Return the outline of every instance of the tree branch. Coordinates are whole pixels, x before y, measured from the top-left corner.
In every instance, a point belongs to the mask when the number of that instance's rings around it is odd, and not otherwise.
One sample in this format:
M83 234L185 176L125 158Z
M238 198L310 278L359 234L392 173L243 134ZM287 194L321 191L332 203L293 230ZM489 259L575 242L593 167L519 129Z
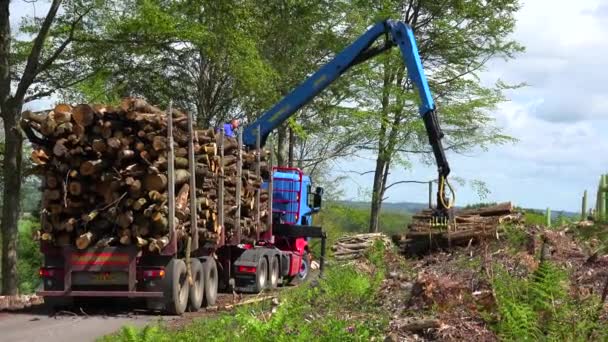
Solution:
M427 184L431 182L437 182L437 180L432 180L430 181L401 181L395 182L387 186L384 190L385 191L392 187L392 186L400 184L410 183L423 184Z
M19 82L15 96L16 102L21 102L24 98L28 88L30 87L37 75L37 71L44 42L48 35L51 26L56 16L58 10L61 4L61 0L53 0L48 13L44 20L39 32L34 41L31 52L28 57L26 66L20 82Z
M68 36L66 39L55 51L37 70L37 73L41 73L51 66L54 61L55 61L73 40L76 27L82 20L86 14L88 14L92 10L92 6L82 14L74 21L72 23L70 27L70 31Z

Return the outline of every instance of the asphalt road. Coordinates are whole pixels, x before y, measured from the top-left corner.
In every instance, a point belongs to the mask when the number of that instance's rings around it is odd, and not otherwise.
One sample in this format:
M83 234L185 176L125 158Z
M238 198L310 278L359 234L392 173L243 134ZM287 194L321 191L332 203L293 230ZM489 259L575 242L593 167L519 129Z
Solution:
M186 324L194 319L216 315L224 310L226 305L235 304L259 296L252 294L242 294L235 297L233 294L219 293L216 307L193 313L187 313L182 316L169 316L137 308L144 307L128 300L104 299L92 299L74 306L67 311L60 311L54 312L41 305L14 312L0 312L0 342L8 341L13 342L29 341L54 342L80 341L84 342L93 341L100 337L115 332L125 325L143 327L150 323L161 323L176 327ZM318 270L313 270L310 278L315 280L318 276ZM267 295L280 290L280 289L265 294Z
M51 312L42 305L16 312L0 312L0 341L9 341L13 342L28 341L58 342L71 341L93 341L102 336L115 332L125 325L131 325L141 327L160 320L169 321L177 319L178 317L162 316L144 311L133 310L129 303L106 303L93 302L72 308L68 311Z

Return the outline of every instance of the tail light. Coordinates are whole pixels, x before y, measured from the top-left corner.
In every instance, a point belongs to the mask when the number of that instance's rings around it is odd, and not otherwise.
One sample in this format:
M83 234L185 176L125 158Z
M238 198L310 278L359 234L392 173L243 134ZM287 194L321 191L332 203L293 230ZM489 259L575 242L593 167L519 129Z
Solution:
M256 267L250 266L239 266L238 268L238 272L243 273L256 273Z
M143 276L145 279L164 278L165 274L165 270L163 269L150 269L148 270L144 270L143 272Z
M51 278L55 277L58 273L55 269L43 268L41 267L39 270L39 276L42 278Z

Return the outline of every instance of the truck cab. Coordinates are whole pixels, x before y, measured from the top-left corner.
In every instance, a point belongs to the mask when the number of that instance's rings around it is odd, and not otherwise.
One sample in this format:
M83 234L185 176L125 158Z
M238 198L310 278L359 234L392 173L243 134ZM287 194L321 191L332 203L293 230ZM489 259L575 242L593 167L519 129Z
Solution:
M313 222L313 214L319 212L321 208L323 189L319 186L313 191L311 179L308 175L304 175L303 171L297 168L283 167L273 167L273 218L279 223L294 225L311 226Z
M319 187L313 188L310 177L299 168L287 167L272 167L272 182L267 182L262 186L267 189L271 186L272 192L272 241L275 246L289 256L288 267L284 279L288 283L295 283L303 281L307 278L310 272L312 259L309 246L309 242L312 237L320 237L321 228L313 226L313 216L320 211L322 202L323 188Z

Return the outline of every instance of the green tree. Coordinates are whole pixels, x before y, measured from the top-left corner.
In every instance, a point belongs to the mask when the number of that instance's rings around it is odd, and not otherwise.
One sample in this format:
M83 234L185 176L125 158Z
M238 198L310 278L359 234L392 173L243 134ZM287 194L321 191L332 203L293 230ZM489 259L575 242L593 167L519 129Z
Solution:
M61 0L53 0L50 4L45 16L41 18L27 18L20 24L19 33L26 39L18 39L12 35L9 8L10 0L0 0L0 116L2 117L5 137L4 144L3 167L4 184L1 228L2 232L2 294L14 294L18 292L17 259L17 250L18 220L20 212L20 202L23 174L22 161L23 141L18 121L24 104L49 95L59 89L70 87L94 73L94 66L86 63L79 63L73 59L80 52L71 45L79 34L88 28L86 17L92 8L99 5L100 1L75 0L63 5Z
M179 107L197 115L197 124L206 127L220 123L230 117L243 117L242 109L244 101L248 101L253 93L257 99L267 92L273 75L271 69L261 56L257 44L260 22L255 16L257 4L253 0L237 1L192 0L182 1L144 0L140 1L106 1L106 8L99 8L92 16L95 26L106 38L101 41L94 39L95 47L79 58L93 60L95 64L102 66L103 71L66 94L69 98L90 101L114 102L123 96L142 96L154 104L165 105L171 100ZM85 38L78 42L85 44L90 42Z
M350 2L353 8L347 15L352 25L346 30L350 34L359 35L370 23L389 18L401 20L409 24L414 30L421 57L438 110L438 116L445 134L444 145L446 150L458 153L512 141L494 123L489 111L505 99L503 93L506 86L498 81L495 86L487 87L481 84L479 77L487 61L493 58L511 58L523 48L508 37L515 25L514 15L519 8L517 0L486 1L478 0L449 0L435 1L413 0L385 0L372 2L355 0ZM399 51L394 49L359 67L360 71L352 81L357 97L353 99L360 110L355 114L358 121L357 130L361 136L374 137L369 141L358 146L376 153L369 231L377 231L379 216L391 167L406 165L413 158L419 156L425 163L433 160L424 125L417 112L418 100L417 95L408 77Z
M191 0L182 2L147 0L143 1L108 1L107 6L115 10L99 10L94 15L97 28L109 37L89 54L96 64L104 66L105 71L83 83L67 94L72 99L112 102L125 95L140 95L157 104L165 104L171 99L180 107L197 114L199 126L217 125L230 117L241 117L250 123L295 87L344 45L345 38L334 28L343 24L343 2L321 0L257 1L229 1ZM299 166L314 172L319 169L319 164L333 157L348 155L352 151L353 139L331 139L338 134L344 134L341 121L348 116L337 105L343 97L339 91L347 89L345 82L333 86L331 91L318 97L294 118L277 129L274 136L277 163L283 165L288 163L287 151L297 149L293 154ZM288 131L293 132L292 139L288 139Z

